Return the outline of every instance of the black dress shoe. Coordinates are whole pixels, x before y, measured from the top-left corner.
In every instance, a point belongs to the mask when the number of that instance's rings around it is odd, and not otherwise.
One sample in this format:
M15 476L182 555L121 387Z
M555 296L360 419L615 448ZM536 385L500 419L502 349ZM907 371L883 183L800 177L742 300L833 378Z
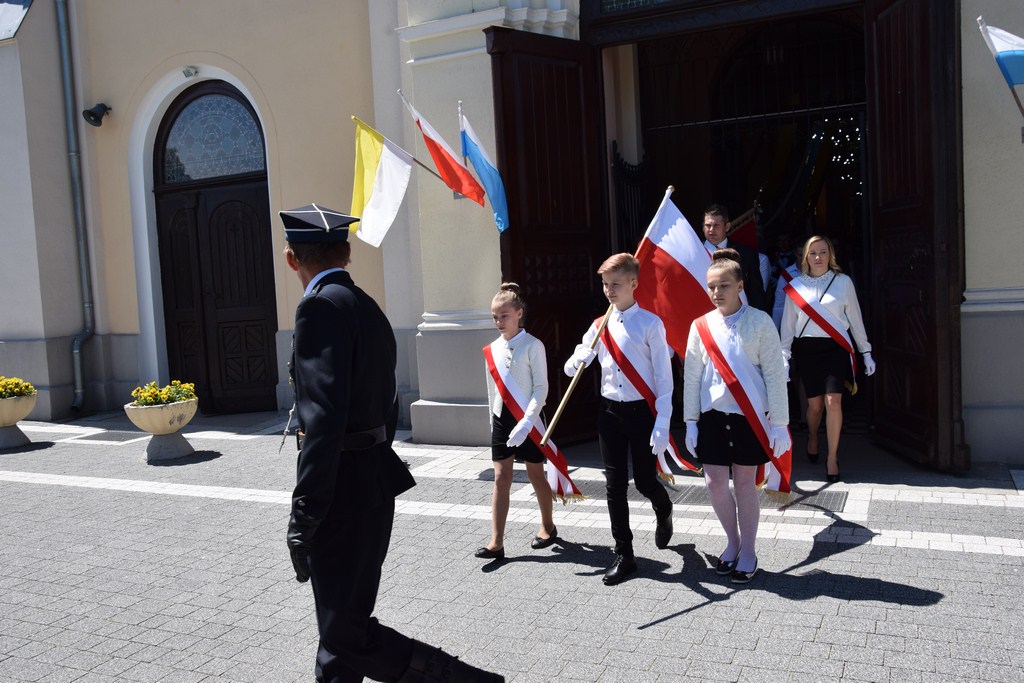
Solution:
M813 464L818 462L819 458L819 453L815 452L806 451L806 456L809 462Z
M543 538L538 535L535 537L531 543L531 548L537 550L548 547L557 541L557 526L553 526L551 531L549 534L548 538Z
M737 570L733 570L731 577L731 582L735 584L743 584L747 583L755 576L758 571L757 559L755 557L755 566L751 571L747 572Z
M615 560L611 566L607 569L603 578L603 583L610 586L620 583L637 570L637 565L633 556L617 555Z
M478 549L475 553L476 558L498 560L504 559L505 555L503 547L492 550L485 546Z
M716 574L720 576L730 575L734 571L736 564L736 558L730 561L726 561L719 559L715 568Z
M840 473L838 472L834 474L827 474L826 478L828 483L838 483L840 480Z
M667 548L673 534L673 518L671 512L662 519L658 519L655 534L655 544L658 549L663 549Z

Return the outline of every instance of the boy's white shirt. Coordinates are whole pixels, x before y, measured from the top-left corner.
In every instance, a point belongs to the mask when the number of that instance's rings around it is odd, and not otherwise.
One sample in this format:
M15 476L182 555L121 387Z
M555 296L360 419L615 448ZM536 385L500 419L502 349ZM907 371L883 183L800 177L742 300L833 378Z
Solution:
M635 304L622 311L614 308L607 324L607 329L622 352L631 363L655 396L656 426L667 427L671 419L673 382L671 368L671 351L667 343L664 325L659 317ZM601 368L601 396L620 402L644 400L644 396L628 379L603 344L599 343L596 347ZM577 349L589 346L597 334L598 321L589 327ZM575 372L570 357L564 368L566 374L572 376Z

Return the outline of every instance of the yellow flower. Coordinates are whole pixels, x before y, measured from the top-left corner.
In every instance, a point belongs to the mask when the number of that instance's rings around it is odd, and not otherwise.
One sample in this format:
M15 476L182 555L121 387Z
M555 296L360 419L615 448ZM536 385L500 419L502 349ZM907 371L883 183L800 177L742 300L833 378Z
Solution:
M154 380L142 386L134 388L131 394L134 399L133 405L142 406L159 405L195 399L194 384L190 383L183 383L179 380L173 380L170 384L160 388Z
M0 398L7 398L32 395L38 392L32 384L16 377L7 377L0 375Z

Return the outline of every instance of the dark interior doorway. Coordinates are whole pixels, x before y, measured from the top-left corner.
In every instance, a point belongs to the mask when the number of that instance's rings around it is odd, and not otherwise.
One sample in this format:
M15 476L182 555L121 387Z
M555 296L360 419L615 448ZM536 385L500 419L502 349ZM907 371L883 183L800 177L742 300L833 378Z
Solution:
M270 219L263 134L254 111L242 94L224 82L211 81L189 88L173 102L158 131L154 159L154 172L161 279L170 377L195 383L201 412L208 414L276 410L277 363L275 345L277 322Z
M872 236L866 216L865 139L866 101L863 13L849 9L815 15L777 19L638 42L637 50L646 204L654 210L667 185L675 185L674 201L696 228L702 221L704 208L713 201L727 205L735 217L753 208L756 213L760 251L771 258L773 276L766 291L773 296L777 258L814 234L826 234L835 241L840 266L858 285L866 321L871 330L870 261ZM846 432L866 432L870 423L870 390L845 399ZM642 214L630 234L621 236L626 247L636 244L647 225Z

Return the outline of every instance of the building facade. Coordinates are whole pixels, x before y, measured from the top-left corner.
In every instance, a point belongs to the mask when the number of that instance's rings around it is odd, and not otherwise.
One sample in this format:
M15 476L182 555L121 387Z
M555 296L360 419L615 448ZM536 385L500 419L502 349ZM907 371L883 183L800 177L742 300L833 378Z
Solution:
M1024 11L1012 0L790 0L777 3L700 1L316 0L301 3L204 2L38 0L0 6L0 232L7 247L0 255L0 374L21 376L40 387L36 420L120 406L137 383L181 377L197 381L204 411L223 412L288 408L287 362L299 283L280 258L284 242L276 211L315 201L346 212L351 202L355 114L429 164L427 150L395 91L401 89L453 147L458 145L457 102L500 165L509 195L510 229L499 237L489 211L457 197L429 173L416 169L400 214L379 250L355 240L352 269L356 280L382 303L397 332L403 419L420 442L483 444L488 437L481 347L494 337L488 302L503 278L521 281L531 302L530 329L547 343L552 369L551 406L565 388L556 368L602 305L595 268L611 251L632 251L666 184L692 223L706 203L725 200L737 213L759 200L766 244L778 235L825 231L841 237L848 270L859 284L880 369L859 400L879 442L941 469L966 469L972 460L1024 461L1024 370L1010 359L1024 341L1024 232L1018 228L1024 198L1014 187L1024 157L1023 120L977 29L976 18L1024 36ZM560 428L566 439L586 438L595 391L585 385ZM111 109L91 127L80 113L102 103Z

